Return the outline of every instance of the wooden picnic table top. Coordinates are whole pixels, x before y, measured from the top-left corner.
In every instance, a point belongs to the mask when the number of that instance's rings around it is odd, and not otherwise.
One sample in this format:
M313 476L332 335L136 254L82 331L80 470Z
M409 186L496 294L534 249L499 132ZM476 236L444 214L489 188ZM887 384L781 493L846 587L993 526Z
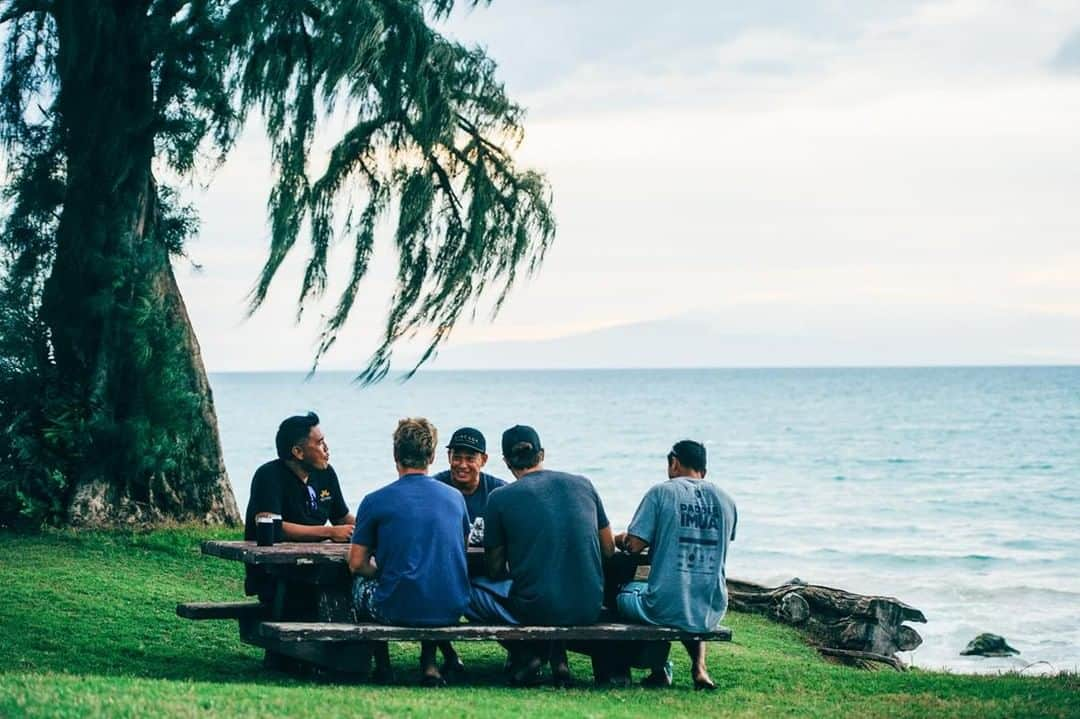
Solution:
M269 546L259 546L253 541L234 541L211 540L202 542L201 548L203 554L253 565L331 565L346 564L350 545L346 543L337 543L328 541L316 542L282 542ZM484 552L482 547L468 547L469 560L482 557Z
M258 546L255 541L225 540L211 540L202 542L201 549L203 554L253 565L289 565L293 566L330 565L346 565L350 545L346 543L336 543L328 541L316 542L282 542L269 546ZM481 561L484 554L483 547L467 547L469 564ZM648 564L648 552L638 555L638 564Z

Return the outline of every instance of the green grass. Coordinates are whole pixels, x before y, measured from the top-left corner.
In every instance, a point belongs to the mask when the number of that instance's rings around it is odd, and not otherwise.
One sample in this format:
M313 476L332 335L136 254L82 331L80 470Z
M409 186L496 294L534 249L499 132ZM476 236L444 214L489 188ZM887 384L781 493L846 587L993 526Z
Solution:
M865 672L826 663L792 630L752 616L732 614L725 621L734 629L735 641L710 647L710 671L722 690L712 695L692 691L684 653L673 647L677 684L672 690L597 689L586 684L590 674L588 659L572 655L574 672L582 688L513 690L501 684L502 651L494 643L461 643L457 646L470 670L467 683L437 691L414 688L418 647L413 644L396 645L393 656L399 686L328 685L263 671L260 650L240 643L234 621L186 621L175 616L175 604L185 600L233 600L243 596L240 565L199 555L198 542L207 538L236 538L236 532L180 529L141 533L49 532L38 536L0 532L0 716L311 716L316 717L425 715L483 717L653 716L657 719L687 715L723 716L922 717L1080 717L1080 681L1076 675L1043 678L1014 676L979 677L927 672Z

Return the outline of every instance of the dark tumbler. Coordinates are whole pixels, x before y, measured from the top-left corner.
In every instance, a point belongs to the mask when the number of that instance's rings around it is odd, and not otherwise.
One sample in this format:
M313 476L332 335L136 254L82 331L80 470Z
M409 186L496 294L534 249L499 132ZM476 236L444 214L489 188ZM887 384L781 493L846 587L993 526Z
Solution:
M261 517L256 520L256 540L258 546L272 546L274 543L274 520L269 517Z

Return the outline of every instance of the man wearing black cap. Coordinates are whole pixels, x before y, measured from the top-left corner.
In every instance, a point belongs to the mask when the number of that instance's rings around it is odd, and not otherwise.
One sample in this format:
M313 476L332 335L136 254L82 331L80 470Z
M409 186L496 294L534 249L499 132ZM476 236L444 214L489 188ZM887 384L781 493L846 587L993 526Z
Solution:
M736 506L730 496L711 482L706 481L706 449L700 442L684 440L675 444L667 456L668 481L655 485L646 493L627 530L615 537L617 547L636 555L649 547L652 565L648 582L631 582L623 586L616 599L619 614L630 621L674 627L693 632L711 631L719 624L727 608L725 564L729 542L734 540L737 520ZM706 643L683 642L691 660L695 689L716 689L706 669ZM661 664L644 683L654 686L666 686L671 684L671 664Z
M487 462L486 439L480 431L471 427L463 427L454 432L447 446L450 468L434 475L435 479L460 491L465 501L470 525L469 545L480 546L483 540L483 517L489 496L494 490L507 484L504 480L481 471ZM463 672L466 668L449 640L437 644L445 660L440 669L442 676ZM508 589L491 585L494 590L504 592Z
M602 558L614 554L613 537L603 505L591 482L582 476L543 469L544 449L534 428L518 425L505 431L501 440L504 460L517 481L491 493L486 509L484 542L487 573L493 580L509 575L512 581L507 599L503 603L475 582L470 619L544 625L571 625L595 623L599 618L603 596ZM544 647L525 647L513 678L516 683L532 684L539 680ZM551 652L552 678L559 685L571 681L564 647Z
M485 436L478 430L470 427L464 427L454 432L447 446L450 469L437 473L434 478L459 490L465 499L470 523L474 528L469 541L478 545L482 540L482 520L489 496L494 490L507 484L505 481L482 471L488 459ZM477 522L478 518L481 522L478 528Z

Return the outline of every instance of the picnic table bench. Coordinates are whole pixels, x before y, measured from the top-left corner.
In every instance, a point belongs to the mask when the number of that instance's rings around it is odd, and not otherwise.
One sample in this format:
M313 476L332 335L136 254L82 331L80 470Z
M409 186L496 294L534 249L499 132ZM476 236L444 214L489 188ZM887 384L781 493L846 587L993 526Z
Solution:
M281 666L283 658L304 661L325 669L364 678L369 675L374 651L385 651L387 641L474 641L555 640L573 643L603 641L667 641L682 640L731 641L731 631L724 626L707 633L694 633L666 627L607 621L601 623L577 626L492 625L467 624L429 628L396 626L355 622L351 602L351 575L347 567L348 544L286 542L263 548L250 541L208 541L201 543L204 554L260 567L273 579L275 587L272 601L200 602L180 603L176 610L179 616L195 620L236 619L242 641L265 649L267 665ZM633 563L636 579L648 577L648 554L633 557L621 556L621 573L626 574L626 562ZM483 548L469 548L467 558L470 576L483 575ZM311 599L301 612L289 604L289 593L299 591ZM606 574L612 562L605 562Z

